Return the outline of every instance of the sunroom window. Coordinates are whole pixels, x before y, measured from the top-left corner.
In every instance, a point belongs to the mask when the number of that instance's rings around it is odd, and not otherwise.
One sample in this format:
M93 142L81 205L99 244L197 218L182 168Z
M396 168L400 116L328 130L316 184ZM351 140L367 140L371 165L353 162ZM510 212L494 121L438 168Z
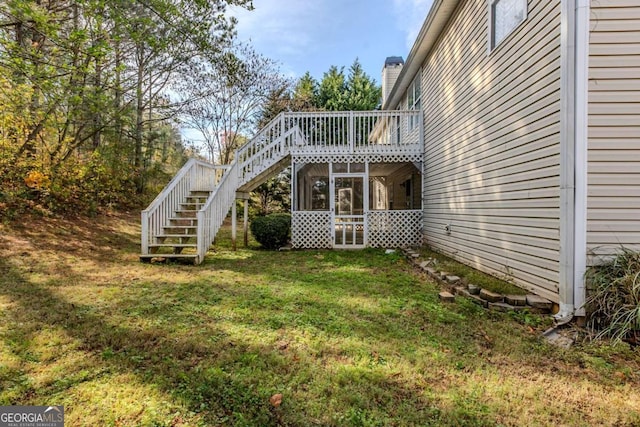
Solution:
M513 31L518 25L526 19L527 11L527 0L490 0L490 49L493 49Z

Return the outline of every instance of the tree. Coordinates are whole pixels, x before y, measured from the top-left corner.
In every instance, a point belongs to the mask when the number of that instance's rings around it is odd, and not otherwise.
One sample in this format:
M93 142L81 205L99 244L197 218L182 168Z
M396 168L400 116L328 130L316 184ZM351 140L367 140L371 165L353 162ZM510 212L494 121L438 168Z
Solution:
M263 107L270 97L287 85L286 79L281 74L275 62L259 54L248 45L244 44L228 45L222 58L199 57L193 64L194 74L189 74L182 87L184 107L182 117L185 124L197 130L202 134L211 160L224 164L230 164L234 152L244 141L240 139L242 135L250 134L260 121Z
M381 89L364 71L357 57L354 63L350 66L349 74L346 85L346 97L345 106L347 110L361 111L372 110L379 106L381 95Z
M318 83L311 75L308 71L298 81L293 91L291 107L293 111L313 111L319 109L319 104L320 106L318 95L319 87Z
M339 69L335 66L331 66L328 71L324 74L319 86L318 95L318 105L323 109L333 111L344 111L346 108L346 95L347 87L344 72L344 66Z
M0 122L0 174L5 182L10 181L13 196L63 201L71 196L83 201L101 194L99 180L93 182L96 191L87 191L87 178L95 170L108 166L122 183L111 187L125 193L131 190L130 182L135 182L135 191L139 196L145 189L145 177L161 160L175 158L170 153L184 151L172 120L177 111L168 90L183 74L194 55L206 55L211 58L222 55L221 48L233 38L235 21L224 16L227 4L251 7L251 0L120 0L116 1L94 0L71 1L67 0L11 0L0 3L0 74L4 101L0 106L0 116L11 119ZM44 175L38 193L24 183L27 179L38 174ZM122 200L136 199L130 194Z

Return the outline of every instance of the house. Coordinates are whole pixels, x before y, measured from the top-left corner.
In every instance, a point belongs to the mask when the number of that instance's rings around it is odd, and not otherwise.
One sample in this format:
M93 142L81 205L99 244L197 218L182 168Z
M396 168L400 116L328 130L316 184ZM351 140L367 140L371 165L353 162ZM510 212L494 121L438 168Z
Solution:
M357 248L367 246L387 247L426 244L470 266L505 278L559 304L558 321L565 321L581 311L585 293L582 275L596 255L609 255L622 245L640 251L640 0L435 0L405 63L400 57L388 57L383 70L383 110L371 112L282 113L238 152L220 179L211 166L191 161L143 214L142 258L149 259L168 246L180 257L184 248L193 248L195 262L201 261L230 207L235 228L235 201L286 166L292 166L292 242L295 247Z

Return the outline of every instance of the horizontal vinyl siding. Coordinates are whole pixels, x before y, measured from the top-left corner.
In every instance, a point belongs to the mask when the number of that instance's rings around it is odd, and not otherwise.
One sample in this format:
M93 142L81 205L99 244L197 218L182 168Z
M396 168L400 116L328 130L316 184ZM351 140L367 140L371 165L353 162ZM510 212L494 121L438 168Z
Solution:
M587 234L588 249L592 254L612 254L622 246L640 250L640 2L625 0L600 0L591 2L590 26L589 67L588 189Z
M560 13L559 0L529 0L528 18L491 53L487 51L488 12L486 0L468 0L461 3L423 66L422 83L425 134L424 231L427 244L476 268L513 281L517 284L557 301L559 244L559 147ZM451 224L451 234L447 235L444 228Z

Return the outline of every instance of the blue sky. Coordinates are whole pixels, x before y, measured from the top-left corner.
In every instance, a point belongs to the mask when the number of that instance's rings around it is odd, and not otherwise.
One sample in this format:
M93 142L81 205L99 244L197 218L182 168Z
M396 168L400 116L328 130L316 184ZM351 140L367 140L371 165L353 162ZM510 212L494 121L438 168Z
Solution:
M283 73L292 78L300 77L308 70L318 81L331 65L349 67L357 56L365 71L379 83L381 70L386 56L401 56L405 59L430 8L432 0L254 0L254 11L249 11L233 8L233 13L238 19L238 39L250 42L258 52L278 62Z

